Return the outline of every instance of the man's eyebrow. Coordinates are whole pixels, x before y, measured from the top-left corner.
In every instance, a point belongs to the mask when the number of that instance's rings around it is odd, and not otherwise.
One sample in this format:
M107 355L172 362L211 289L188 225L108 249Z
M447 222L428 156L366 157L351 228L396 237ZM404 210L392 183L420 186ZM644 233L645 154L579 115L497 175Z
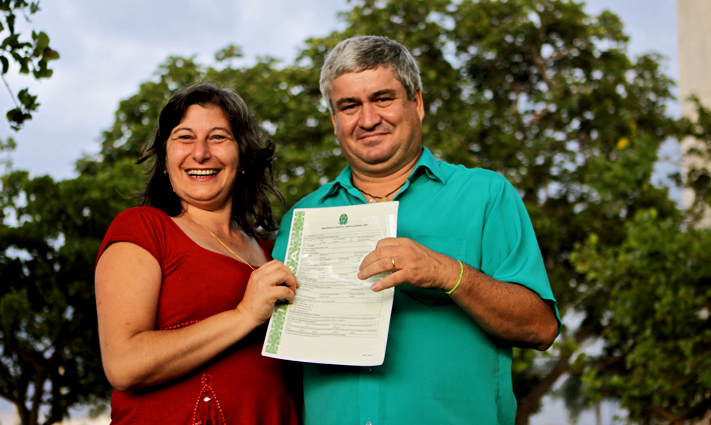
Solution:
M336 104L337 107L340 107L345 104L358 103L359 101L357 98L353 97L345 97L347 98L342 98L337 101Z
M394 89L383 89L372 93L368 98L374 99L384 95L395 97L398 92ZM347 97L345 98L340 98L335 104L338 108L345 104L357 103L361 101L355 97Z
M376 98L385 95L391 96L395 96L397 93L397 91L393 89L385 89L374 92L371 96L371 98Z

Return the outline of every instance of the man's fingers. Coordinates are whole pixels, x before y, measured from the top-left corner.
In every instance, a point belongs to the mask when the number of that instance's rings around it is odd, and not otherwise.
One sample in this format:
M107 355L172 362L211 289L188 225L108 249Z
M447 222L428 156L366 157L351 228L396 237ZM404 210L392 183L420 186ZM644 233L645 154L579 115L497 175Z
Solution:
M361 271L364 268L369 266L373 263L382 259L393 257L397 256L399 252L406 248L407 239L401 238L384 238L377 243L376 248L365 257L362 262L360 267Z
M370 278L372 276L382 273L388 272L393 273L404 268L404 261L403 257L392 256L388 257L384 257L373 261L364 267L362 265L357 277L362 280Z
M395 254L395 250L388 248L389 249L381 248L377 248L367 255L362 261L360 266L360 270L369 267L378 262Z
M376 282L371 286L371 291L378 292L404 283L403 274L402 272L398 273L394 273Z

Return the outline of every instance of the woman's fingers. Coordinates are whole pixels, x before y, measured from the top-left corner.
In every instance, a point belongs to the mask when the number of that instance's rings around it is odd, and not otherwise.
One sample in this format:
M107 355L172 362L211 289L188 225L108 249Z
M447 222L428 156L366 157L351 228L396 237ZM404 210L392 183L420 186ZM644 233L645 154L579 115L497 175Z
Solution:
M237 308L241 312L250 316L260 324L266 322L272 314L273 308L280 300L285 300L291 304L294 300L296 288L299 286L293 273L282 263L276 260L272 260L253 272L249 280L244 297Z

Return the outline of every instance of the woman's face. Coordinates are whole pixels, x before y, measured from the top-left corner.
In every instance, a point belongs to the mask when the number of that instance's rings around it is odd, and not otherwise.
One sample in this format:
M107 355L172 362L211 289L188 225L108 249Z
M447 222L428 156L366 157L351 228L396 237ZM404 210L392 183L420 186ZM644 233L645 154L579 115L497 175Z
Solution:
M213 211L225 208L231 208L232 193L239 167L239 148L234 136L231 125L220 107L192 105L186 110L180 122L171 132L166 145L166 167L173 190L180 198L185 208L192 207Z

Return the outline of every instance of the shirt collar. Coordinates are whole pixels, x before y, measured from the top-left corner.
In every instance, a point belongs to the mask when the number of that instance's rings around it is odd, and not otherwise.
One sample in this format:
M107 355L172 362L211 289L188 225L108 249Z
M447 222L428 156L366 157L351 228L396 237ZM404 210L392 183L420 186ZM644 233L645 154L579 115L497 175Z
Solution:
M427 147L423 147L423 152L413 172L408 179L411 179L420 169L424 170L429 178L433 180L437 180L443 184L446 184L446 179L441 169L439 161L435 157Z
M444 184L446 180L440 166L439 162L427 147L423 147L423 152L414 169L408 178L409 183L416 176L425 173L430 179L439 181ZM355 196L358 196L359 192L352 183L352 169L348 164L339 175L325 194L321 197L321 201L336 194L341 188L351 193ZM406 184L403 191L410 185Z

